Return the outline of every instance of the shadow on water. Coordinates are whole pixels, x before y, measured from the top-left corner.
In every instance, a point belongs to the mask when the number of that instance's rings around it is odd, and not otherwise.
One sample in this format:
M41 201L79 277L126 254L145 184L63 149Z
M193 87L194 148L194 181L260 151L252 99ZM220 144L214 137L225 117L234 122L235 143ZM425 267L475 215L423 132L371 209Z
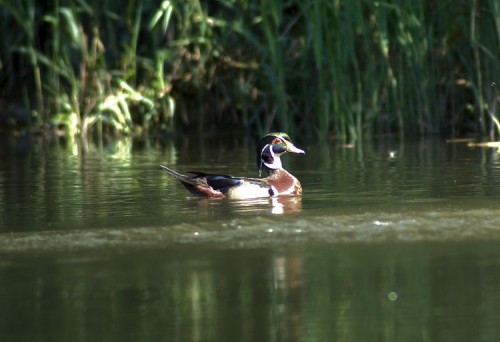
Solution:
M354 148L297 144L306 148L306 156L286 156L285 166L301 180L305 190L302 198L285 198L250 201L213 200L190 198L184 189L157 169L162 162L181 171L198 170L256 177L253 142L142 141L122 140L112 144L84 146L22 139L3 143L0 149L0 267L0 340L42 340L52 341L85 340L224 341L382 340L387 341L448 341L493 340L500 334L497 322L500 268L500 156L495 150L473 149L461 144L426 141L413 144L382 141Z

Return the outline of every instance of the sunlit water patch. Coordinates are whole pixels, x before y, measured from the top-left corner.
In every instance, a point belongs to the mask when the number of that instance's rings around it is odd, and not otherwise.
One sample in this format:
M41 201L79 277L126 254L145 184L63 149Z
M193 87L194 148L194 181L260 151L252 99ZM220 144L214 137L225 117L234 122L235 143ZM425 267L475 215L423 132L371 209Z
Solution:
M33 233L12 233L0 235L0 252L4 254L78 252L90 251L121 252L140 249L188 248L199 247L222 249L240 249L301 246L331 244L361 244L414 242L489 241L500 241L500 210L480 210L415 212L399 213L369 213L358 215L351 215L296 217L290 216L277 218L268 216L244 217L209 222L187 223L156 227L138 227L134 228L67 231L60 232L52 231Z

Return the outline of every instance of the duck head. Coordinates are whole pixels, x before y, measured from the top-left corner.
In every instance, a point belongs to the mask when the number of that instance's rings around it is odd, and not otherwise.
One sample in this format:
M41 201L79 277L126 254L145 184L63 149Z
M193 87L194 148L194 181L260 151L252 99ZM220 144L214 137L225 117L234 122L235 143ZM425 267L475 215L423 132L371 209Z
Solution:
M305 154L303 150L296 147L292 142L290 138L286 133L280 132L273 133L269 133L262 138L257 145L257 165L260 176L264 169L268 174L274 170L282 169L282 163L280 158L284 153L288 152L292 153Z

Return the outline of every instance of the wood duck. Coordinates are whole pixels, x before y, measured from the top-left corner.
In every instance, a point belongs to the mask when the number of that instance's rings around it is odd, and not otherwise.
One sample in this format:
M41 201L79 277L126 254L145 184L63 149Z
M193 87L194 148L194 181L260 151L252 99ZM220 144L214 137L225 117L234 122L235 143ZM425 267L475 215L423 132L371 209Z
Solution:
M176 179L193 194L206 197L217 198L226 197L236 199L247 199L278 196L285 195L302 195L302 188L299 180L292 175L283 168L280 157L286 152L305 154L305 152L294 145L287 133L278 132L265 135L259 142L257 146L257 165L259 172L259 177L264 170L268 176L264 178L256 178L234 177L229 175L198 172L188 172L184 174L179 173L160 164L161 169Z

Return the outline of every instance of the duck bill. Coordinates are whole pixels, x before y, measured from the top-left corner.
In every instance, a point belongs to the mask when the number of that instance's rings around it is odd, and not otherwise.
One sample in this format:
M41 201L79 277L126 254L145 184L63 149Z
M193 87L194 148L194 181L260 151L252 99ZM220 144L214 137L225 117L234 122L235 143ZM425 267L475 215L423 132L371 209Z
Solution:
M286 142L286 151L292 153L305 154L305 151L301 149L298 148L291 143L290 142Z

